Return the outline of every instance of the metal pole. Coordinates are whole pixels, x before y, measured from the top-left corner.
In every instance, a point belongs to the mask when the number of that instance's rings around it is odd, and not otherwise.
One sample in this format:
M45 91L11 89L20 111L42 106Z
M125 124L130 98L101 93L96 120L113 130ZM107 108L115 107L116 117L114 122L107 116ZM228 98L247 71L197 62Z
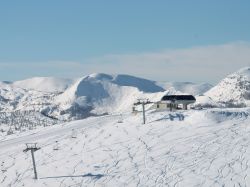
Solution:
M32 149L31 148L31 153L32 157L33 167L34 171L35 179L37 179L37 175L36 166L34 154L34 150Z
M143 123L144 125L146 121L145 110L145 102L142 102L143 116Z

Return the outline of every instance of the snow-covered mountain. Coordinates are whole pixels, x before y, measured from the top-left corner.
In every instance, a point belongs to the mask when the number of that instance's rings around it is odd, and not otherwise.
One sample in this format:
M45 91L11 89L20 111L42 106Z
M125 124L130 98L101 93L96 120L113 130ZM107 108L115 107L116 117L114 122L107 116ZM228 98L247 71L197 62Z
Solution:
M41 78L12 83L0 81L0 186L99 186L249 186L250 176L249 158L250 150L249 144L250 140L250 107L240 108L218 108L195 110L173 111L160 111L150 110L146 111L146 124L142 126L142 115L129 112L133 103L139 98L147 98L153 101L159 100L163 95L178 93L176 89L180 89L185 85L194 85L187 83L173 85L175 89L165 90L156 82L126 75L92 74L76 80L68 81L63 79ZM249 96L249 74L250 68L245 68L228 76L208 92L197 97L197 102L201 107L226 106L248 106ZM41 149L35 153L39 180L34 180L30 152L22 153L27 142L36 142ZM95 116L71 122L63 121L84 118L91 115ZM61 124L51 127L45 127L56 123Z
M200 94L204 96L197 96L197 101L196 106L249 106L249 84L249 68L244 68L221 81L218 85L211 89L211 85L206 83L202 84L197 84L186 82L161 83L128 75L111 75L100 73L93 74L77 79L69 79L46 77L37 77L12 83L8 82L0 82L0 112L11 113L15 111L31 111L40 113L46 117L59 120L68 120L79 119L94 115L98 115L127 112L131 111L132 105L140 98L147 98L153 101L158 101L164 94L187 93L195 95ZM210 90L204 94L203 94L206 90Z
M206 96L210 98L215 102L221 105L221 106L232 107L241 107L250 106L250 67L246 67L246 68L241 69L238 71L229 75L225 78L217 85L204 94Z
M165 90L157 85L152 81L131 76L125 75L118 75L96 74L91 74L91 75L81 78L78 80L62 94L57 96L55 99L56 103L61 106L61 110L65 111L74 110L79 114L80 111L84 111L84 115L89 112L96 114L100 114L118 112L131 111L132 106L135 101L140 98L145 97L153 99L158 95L163 95L165 92Z
M173 89L180 92L195 95L200 95L206 92L213 87L211 84L207 83L202 83L198 84L190 82L158 82L158 84L167 90L169 90Z
M153 81L127 75L111 75L99 73L89 75L76 80L47 77L38 77L11 83L5 82L0 82L0 104L1 102L0 112L11 113L17 111L32 111L32 113L37 112L42 114L47 117L59 120L68 120L84 118L91 115L100 115L109 113L130 111L134 102L139 98L149 98L153 100L158 99L165 93L165 90Z
M13 84L14 86L29 90L33 90L45 92L62 92L68 88L74 81L73 79L60 78L48 77L34 77L34 78L13 82Z

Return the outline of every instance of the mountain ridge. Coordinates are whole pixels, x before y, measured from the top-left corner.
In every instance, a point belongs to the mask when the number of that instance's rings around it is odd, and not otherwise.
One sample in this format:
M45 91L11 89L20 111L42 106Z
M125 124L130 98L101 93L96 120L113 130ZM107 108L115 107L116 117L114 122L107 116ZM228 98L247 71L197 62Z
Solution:
M221 81L219 84L212 88L210 84L206 83L202 84L196 84L188 82L176 82L160 84L158 82L128 75L118 74L111 75L103 73L94 73L77 79L73 79L46 77L36 77L11 83L0 82L0 101L1 105L0 112L27 111L39 112L54 119L63 120L68 120L81 119L93 115L101 115L109 113L117 113L130 112L134 102L141 98L147 98L153 101L158 101L163 95L170 94L192 94L196 96L197 100L194 106L208 107L240 107L249 106L248 103L250 97L249 90L250 86L249 79L249 66L230 75Z

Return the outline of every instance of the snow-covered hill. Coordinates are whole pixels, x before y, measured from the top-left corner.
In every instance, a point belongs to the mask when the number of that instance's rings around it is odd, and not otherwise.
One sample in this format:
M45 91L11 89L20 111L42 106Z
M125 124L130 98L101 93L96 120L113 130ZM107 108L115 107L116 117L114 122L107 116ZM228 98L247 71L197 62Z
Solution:
M147 124L141 125L141 115L123 115L123 123L118 123L120 116L112 116L93 117L52 127L47 127L39 131L35 130L22 135L0 142L0 186L22 187L29 187L37 186L42 187L50 187L59 186L63 187L74 186L105 186L109 187L116 186L250 186L250 145L250 127L249 108L242 108L238 109L214 109L194 111L170 112L147 112ZM26 142L37 142L41 149L35 152L35 156L38 175L38 180L33 179L32 161L30 152L24 153Z
M91 75L81 78L77 81L69 88L62 94L56 97L56 102L61 105L61 110L67 111L74 110L81 111L90 112L96 114L113 113L122 112L126 112L131 111L133 103L137 101L137 99L146 97L150 99L154 99L157 95L161 95L161 96L165 93L164 89L158 86L152 81L131 76L125 75L118 75L96 74L91 74ZM74 113L71 114L74 115Z
M206 92L213 87L212 85L208 83L204 83L198 84L190 82L158 82L158 84L167 90L171 90L173 89L177 91L179 91L183 93L191 94L197 96L195 95L200 95Z
M222 106L231 107L239 107L250 106L250 67L246 67L236 72L231 74L224 79L217 85L203 95L212 98L213 102L214 101Z
M75 80L47 78L36 78L12 83L0 81L0 186L26 187L33 186L162 186L250 186L249 154L250 134L250 108L218 108L233 106L249 106L250 94L249 74L250 68L245 68L230 75L209 91L197 97L196 106L200 106L200 110L176 111L177 112L148 110L146 114L146 124L142 125L142 113L131 114L132 105L139 98L147 98L151 101L158 101L165 94L178 94L177 89L187 93L200 93L210 87L209 85L198 86L191 83L172 83L167 85L168 91L163 88L156 82L127 75L92 74ZM37 142L41 149L35 153L39 180L32 180L33 173L30 153L23 153L24 143ZM219 107L215 109L206 109L215 106Z
M29 90L33 90L45 92L62 92L68 88L72 83L73 85L74 80L70 79L63 78L45 77L35 77L33 78L27 79L25 80L17 81L13 83L14 86Z
M111 75L99 73L100 74L92 74L76 80L45 77L37 77L12 83L0 82L0 112L9 113L16 111L22 112L27 111L40 113L46 117L59 120L58 122L66 120L81 119L93 115L100 115L110 113L114 113L130 111L134 102L139 98L144 98L146 97L153 100L158 99L165 93L165 90L159 86L153 81L127 75Z
M147 98L153 101L158 101L164 94L187 93L195 95L200 94L211 88L211 84L196 84L188 82L180 83L181 82L169 83L161 83L127 75L111 75L100 73L96 73L75 80L71 79L65 79L46 77L37 77L12 83L6 82L0 82L0 112L13 113L13 111L30 111L40 113L46 117L60 121L79 119L94 115L100 115L114 113L121 113L131 111L132 105L140 98ZM249 106L249 68L245 68L229 76L223 80L216 86L202 96L197 97L196 106Z

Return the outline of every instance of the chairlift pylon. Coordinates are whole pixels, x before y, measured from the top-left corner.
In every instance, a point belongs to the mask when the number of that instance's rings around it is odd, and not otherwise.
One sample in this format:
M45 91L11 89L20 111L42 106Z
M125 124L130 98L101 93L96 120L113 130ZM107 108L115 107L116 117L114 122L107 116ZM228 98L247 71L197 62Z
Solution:
M121 113L118 120L118 123L123 123L123 118Z
M72 138L77 138L77 131L74 129L72 129L71 139Z

